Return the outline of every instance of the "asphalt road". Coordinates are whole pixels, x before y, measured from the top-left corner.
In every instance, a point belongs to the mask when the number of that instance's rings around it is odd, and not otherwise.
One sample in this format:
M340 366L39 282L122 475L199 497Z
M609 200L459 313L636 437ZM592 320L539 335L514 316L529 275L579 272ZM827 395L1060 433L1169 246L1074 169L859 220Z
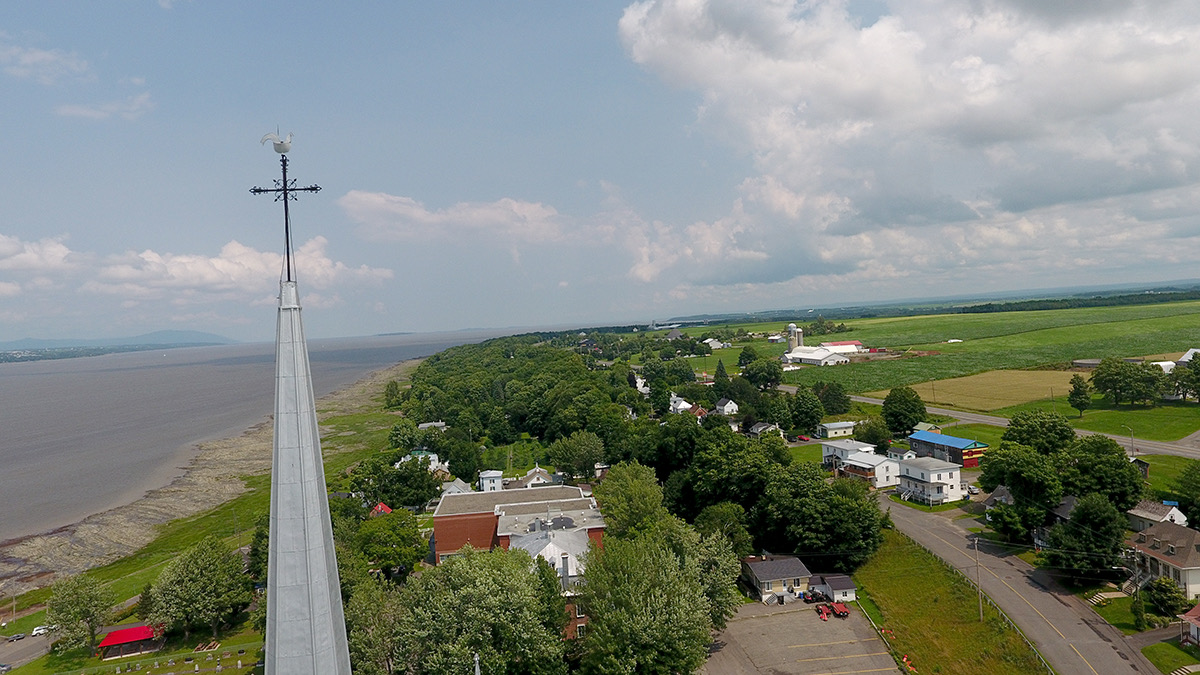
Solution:
M1159 672L1118 630L1110 626L1080 599L1064 591L1043 572L984 541L980 544L978 577L984 592L1017 624L1060 675L1155 675ZM898 529L955 567L976 578L976 566L972 542L973 535L965 528L976 523L974 519L953 520L956 511L931 514L891 503L885 502Z
M7 635L0 642L0 662L16 667L29 662L49 652L51 641L49 634L36 637L30 636L15 642L7 642Z

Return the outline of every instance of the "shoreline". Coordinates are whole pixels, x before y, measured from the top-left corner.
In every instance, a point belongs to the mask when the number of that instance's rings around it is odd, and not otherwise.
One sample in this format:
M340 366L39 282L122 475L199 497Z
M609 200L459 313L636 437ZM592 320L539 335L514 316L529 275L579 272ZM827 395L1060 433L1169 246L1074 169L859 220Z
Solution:
M268 474L271 468L273 416L269 415L239 434L190 444L188 463L170 472L173 477L167 484L146 490L132 501L88 516L76 522L38 533L0 541L0 587L5 595L26 592L49 584L59 574L74 574L109 563L136 552L159 536L159 526L178 519L199 515L247 492L243 476ZM380 393L388 380L403 380L424 358L409 359L369 373L353 383L316 399L318 421L376 404L371 399Z

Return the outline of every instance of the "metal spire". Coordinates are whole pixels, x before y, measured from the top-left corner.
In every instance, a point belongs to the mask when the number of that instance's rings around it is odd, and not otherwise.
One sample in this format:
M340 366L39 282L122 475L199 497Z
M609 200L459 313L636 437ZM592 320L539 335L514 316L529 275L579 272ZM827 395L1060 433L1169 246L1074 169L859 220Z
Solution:
M284 203L286 260L286 278L280 282L276 353L276 385L267 590L266 671L268 675L350 675L351 671L336 559L330 518L311 375L296 282L293 278L292 251L288 203L299 191L317 192L320 186L298 188L287 178L287 157L283 153L290 149L290 134L286 142L271 134L281 157L283 177L274 189L252 188L254 195L272 191Z
M256 186L250 189L251 194L275 193L275 201L282 201L284 206L285 256L285 281L293 281L293 266L292 262L293 250L290 227L289 201L298 199L297 192L318 192L322 189L318 184L300 188L296 187L295 179L288 180L288 159L285 150L279 153L283 178L274 180L275 188L263 188ZM290 149L290 135L288 141L284 143L276 142L275 147L278 152L281 146ZM264 137L264 141L273 136L279 138L272 133Z

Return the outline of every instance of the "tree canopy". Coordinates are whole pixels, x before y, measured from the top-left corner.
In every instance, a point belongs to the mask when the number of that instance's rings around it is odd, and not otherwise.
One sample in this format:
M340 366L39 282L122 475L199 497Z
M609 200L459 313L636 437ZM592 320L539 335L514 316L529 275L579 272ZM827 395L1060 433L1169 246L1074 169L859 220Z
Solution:
M1064 448L1072 442L1076 436L1074 429L1062 414L1041 410L1028 410L1018 412L1012 416L1008 426L1002 435L1002 440L1032 448L1043 454L1047 455Z
M916 392L909 387L896 387L889 391L883 402L881 414L885 422L894 435L899 436L906 435L920 422L924 421L927 412L924 402Z
M240 555L220 538L210 535L169 563L152 587L151 624L163 626L167 630L182 629L186 638L195 627L209 626L215 638L221 622L250 602L250 578L243 574L243 561Z
M116 598L111 589L101 584L95 577L81 574L58 579L51 588L51 594L47 604L47 622L58 626L58 636L61 643L68 647L88 646L90 652L95 653L96 633L108 621Z

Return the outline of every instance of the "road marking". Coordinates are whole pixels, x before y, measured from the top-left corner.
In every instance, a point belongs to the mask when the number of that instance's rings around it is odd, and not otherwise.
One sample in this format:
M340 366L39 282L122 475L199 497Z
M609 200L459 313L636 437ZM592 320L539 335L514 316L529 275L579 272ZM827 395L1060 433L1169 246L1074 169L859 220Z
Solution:
M787 648L796 648L833 645L842 644L852 644L862 642L878 641L879 637L872 637L870 638L829 642L791 645Z
M1069 643L1072 648L1076 653L1084 662L1095 675L1099 675L1092 665L1087 660L1079 651L1074 645Z
M1043 614L1025 597L1005 580L988 567L981 565L982 569L986 570L1007 587L1020 598L1060 636L1065 641L1065 635ZM953 548L957 551L961 551L956 545L942 538L933 532L926 530L927 533Z
M876 653L843 656L827 657L819 657L803 659L796 659L796 662L809 662L835 660L840 660L852 658L858 658L880 656L890 656L890 652L878 652ZM863 673L867 671L859 671Z

